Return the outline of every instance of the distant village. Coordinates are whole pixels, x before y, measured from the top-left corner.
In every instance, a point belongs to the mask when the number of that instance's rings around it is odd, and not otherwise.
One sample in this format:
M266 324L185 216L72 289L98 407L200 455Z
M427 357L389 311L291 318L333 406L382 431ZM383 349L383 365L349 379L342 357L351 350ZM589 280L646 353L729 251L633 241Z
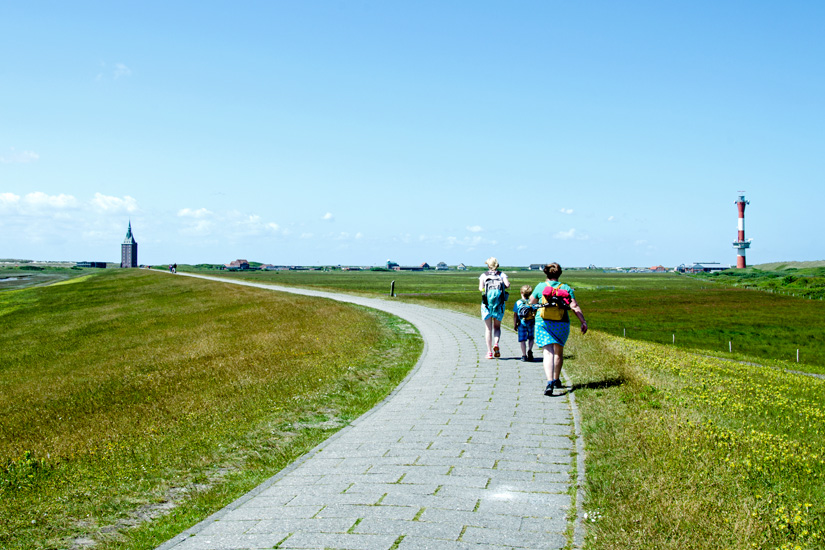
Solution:
M476 267L468 267L463 262L451 267L444 262L439 262L433 267L427 262L416 265L401 265L389 259L383 266L356 266L334 265L316 266L282 265L251 263L245 259L237 259L227 263L207 266L220 270L235 271L257 270L264 271L327 271L331 270L352 271L447 271L451 270L464 271L470 269L477 270L482 268ZM583 269L610 272L644 273L667 272L694 273L721 271L736 267L732 265L724 265L714 262L698 262L689 264L684 264L671 268L660 265L649 267L598 267L592 264L587 267L568 267L569 270ZM129 222L126 236L121 245L121 268L148 267L138 263L138 244L132 233L131 222ZM96 268L107 268L107 262L84 261L75 263L77 267ZM524 269L534 271L541 271L546 263L534 263L527 266L507 266L508 269ZM170 265L170 269L175 269Z

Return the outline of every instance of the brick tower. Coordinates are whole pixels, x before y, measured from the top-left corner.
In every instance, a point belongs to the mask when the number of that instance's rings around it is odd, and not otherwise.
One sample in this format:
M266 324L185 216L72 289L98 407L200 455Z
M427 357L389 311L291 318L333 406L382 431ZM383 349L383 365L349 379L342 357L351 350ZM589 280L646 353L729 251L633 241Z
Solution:
M129 222L128 230L126 236L126 237L121 246L121 268L131 268L138 267L138 244L132 235L131 222Z

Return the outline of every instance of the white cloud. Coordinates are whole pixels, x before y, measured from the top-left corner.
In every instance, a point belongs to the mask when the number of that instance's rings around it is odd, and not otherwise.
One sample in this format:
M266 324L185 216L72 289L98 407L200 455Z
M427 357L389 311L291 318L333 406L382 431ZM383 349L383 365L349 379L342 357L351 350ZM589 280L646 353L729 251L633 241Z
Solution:
M333 214L331 212L327 212L322 218L324 220L333 220L334 218Z
M126 76L130 76L132 73L131 69L122 63L116 63L115 68L113 72L113 77L116 79Z
M356 239L361 239L363 238L363 234L360 232L359 232L353 237Z
M34 162L39 159L39 155L32 151L25 151L19 152L14 148L10 148L9 153L0 156L0 163L8 164L17 163L25 163Z
M4 193L0 193L0 211L8 209L16 208L20 201L21 196L11 193L8 192Z
M205 208L201 208L196 210L193 210L189 208L184 208L179 210L177 215L180 217L203 218L207 216L211 216L213 213Z
M560 211L561 213L569 215L574 213L573 209L563 208L561 208Z
M90 202L94 208L101 212L114 213L135 212L138 210L137 201L133 198L129 196L124 196L123 198L111 196L107 196L96 192L94 197Z
M466 229L471 232L479 232L483 231L483 228L481 226L477 225L473 226L468 226Z
M609 216L607 219L608 222L612 222L615 221L615 217L613 216Z
M553 235L553 238L560 240L588 240L589 236L585 234L578 233L576 229L572 228L566 231L560 231Z
M77 201L74 196L64 194L56 195L50 195L40 192L28 193L24 198L24 202L34 207L39 208L45 207L50 208L59 209L75 207L77 205Z
M301 239L310 239L314 237L313 233L302 233L300 236Z

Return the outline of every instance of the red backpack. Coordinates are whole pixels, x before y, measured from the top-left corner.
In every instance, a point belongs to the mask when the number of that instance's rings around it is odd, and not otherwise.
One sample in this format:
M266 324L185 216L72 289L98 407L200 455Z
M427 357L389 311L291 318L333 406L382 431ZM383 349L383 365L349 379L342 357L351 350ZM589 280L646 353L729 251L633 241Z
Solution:
M570 310L571 297L568 291L561 288L554 287L548 284L543 290L540 303L541 307L541 317L546 320L563 321L566 311Z

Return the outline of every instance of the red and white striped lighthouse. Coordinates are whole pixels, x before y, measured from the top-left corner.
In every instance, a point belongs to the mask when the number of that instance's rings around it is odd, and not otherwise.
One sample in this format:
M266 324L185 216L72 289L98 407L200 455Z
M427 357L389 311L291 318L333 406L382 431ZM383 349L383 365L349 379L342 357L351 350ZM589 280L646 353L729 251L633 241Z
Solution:
M745 206L750 202L746 201L744 195L740 195L735 204L738 206L738 231L737 240L732 244L737 250L737 268L746 268L746 249L750 247L751 240L745 240L744 221Z

